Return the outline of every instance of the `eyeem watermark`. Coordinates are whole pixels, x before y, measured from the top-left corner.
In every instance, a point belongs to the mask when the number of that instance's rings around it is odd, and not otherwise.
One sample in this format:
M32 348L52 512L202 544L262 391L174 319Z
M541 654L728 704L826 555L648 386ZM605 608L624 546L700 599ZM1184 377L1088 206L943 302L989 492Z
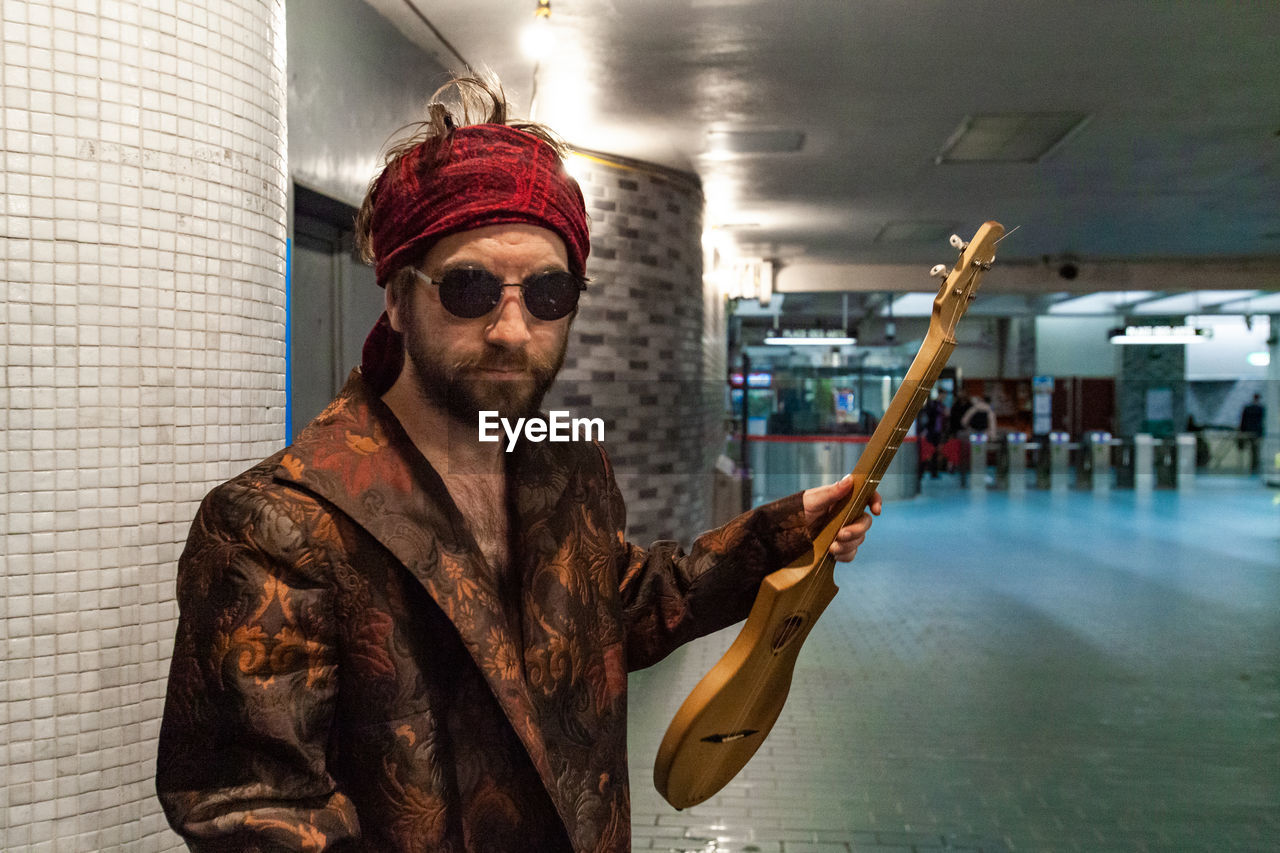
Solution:
M479 414L478 437L479 442L499 442L504 432L507 438L506 452L511 452L521 436L532 442L550 441L556 442L604 440L604 423L602 418L570 418L568 411L552 410L548 419L537 417L517 418L514 423L500 416L496 410L481 410Z

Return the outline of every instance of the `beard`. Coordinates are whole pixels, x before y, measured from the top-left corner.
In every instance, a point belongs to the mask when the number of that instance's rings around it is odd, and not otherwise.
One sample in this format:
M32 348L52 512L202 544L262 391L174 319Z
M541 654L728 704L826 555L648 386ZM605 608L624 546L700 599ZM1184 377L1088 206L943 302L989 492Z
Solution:
M423 335L404 335L405 356L413 365L419 393L424 401L444 410L452 419L474 430L480 411L491 410L509 420L536 415L546 394L563 364L567 348L567 334L555 351L541 357L531 355L526 351L514 352L487 344L481 354L464 357L450 354L432 346ZM486 370L512 370L521 373L518 377L496 379L486 375Z

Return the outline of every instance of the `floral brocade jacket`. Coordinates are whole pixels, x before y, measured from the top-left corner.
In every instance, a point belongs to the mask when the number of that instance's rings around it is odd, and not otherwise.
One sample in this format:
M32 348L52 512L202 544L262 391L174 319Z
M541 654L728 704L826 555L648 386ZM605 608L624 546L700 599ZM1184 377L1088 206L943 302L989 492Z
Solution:
M761 578L811 546L798 495L752 511L696 540L687 554L669 541L640 549L624 541L624 503L603 452L594 443L521 443L508 459L514 583L498 583L442 481L356 370L338 398L286 449L209 493L194 522L178 571L179 623L159 744L157 790L170 822L195 851L626 851L630 825L626 748L627 672L656 662L680 644L746 617Z

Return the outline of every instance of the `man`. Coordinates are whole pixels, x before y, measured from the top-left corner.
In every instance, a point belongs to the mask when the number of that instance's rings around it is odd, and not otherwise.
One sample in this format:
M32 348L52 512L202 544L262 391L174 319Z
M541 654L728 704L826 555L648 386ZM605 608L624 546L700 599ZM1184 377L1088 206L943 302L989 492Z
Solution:
M478 412L494 410L509 418L534 414L562 361L585 270L588 239L583 199L556 150L536 128L508 126L500 99L493 94L487 123L460 127L436 104L426 131L395 150L367 196L358 224L386 293L386 309L341 395L284 450L210 493L200 509L179 567L180 619L160 740L157 787L170 821L194 850L621 851L629 849L629 796L626 757L626 672L655 662L681 643L745 617L761 578L810 547L809 531L850 487L848 479L761 507L698 539L687 554L668 541L644 550L624 541L625 511L607 459L596 443L518 443L513 453L478 439ZM871 524L866 515L842 531L832 552L850 560Z
M1260 455L1259 451L1260 439L1264 432L1265 410L1261 402L1261 396L1255 393L1250 403L1245 405L1242 410L1239 427L1241 447L1249 452L1249 467L1250 473L1257 473L1260 469Z
M961 427L973 433L981 433L985 434L989 442L994 442L998 436L995 413L993 409L980 392L972 396L968 406L961 419Z
M932 479L937 479L939 475L940 458L942 454L940 446L942 441L947 414L946 408L936 389L931 391L929 399L925 402L917 418L917 435L920 446L920 462L917 474L918 480L923 478L924 472L928 470Z

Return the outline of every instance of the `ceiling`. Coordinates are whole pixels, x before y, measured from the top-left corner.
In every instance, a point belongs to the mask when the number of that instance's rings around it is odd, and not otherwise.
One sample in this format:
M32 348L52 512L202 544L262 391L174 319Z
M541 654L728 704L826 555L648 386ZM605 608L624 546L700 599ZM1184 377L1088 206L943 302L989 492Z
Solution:
M698 174L707 197L707 223L733 235L741 252L790 266L929 265L950 257L945 238L954 231L966 237L987 218L1020 228L1001 244L1001 261L1054 271L1043 277L1021 275L1032 298L1010 308L1012 313L1046 310L1053 290L1163 290L1131 275L1065 280L1063 266L1154 264L1150 278L1161 279L1160 265L1233 265L1233 276L1205 275L1206 287L1280 291L1280 13L1274 3L932 0L553 0L549 24L557 46L537 67L537 103L531 103L535 64L520 51L519 34L533 22L536 0L367 0L406 34L450 69L489 68L502 80L519 111L549 123L576 146L639 159ZM1044 154L1015 162L938 162L966 121L990 114L1033 125L1045 114L1069 114L1070 132ZM889 284L858 289L905 290Z

